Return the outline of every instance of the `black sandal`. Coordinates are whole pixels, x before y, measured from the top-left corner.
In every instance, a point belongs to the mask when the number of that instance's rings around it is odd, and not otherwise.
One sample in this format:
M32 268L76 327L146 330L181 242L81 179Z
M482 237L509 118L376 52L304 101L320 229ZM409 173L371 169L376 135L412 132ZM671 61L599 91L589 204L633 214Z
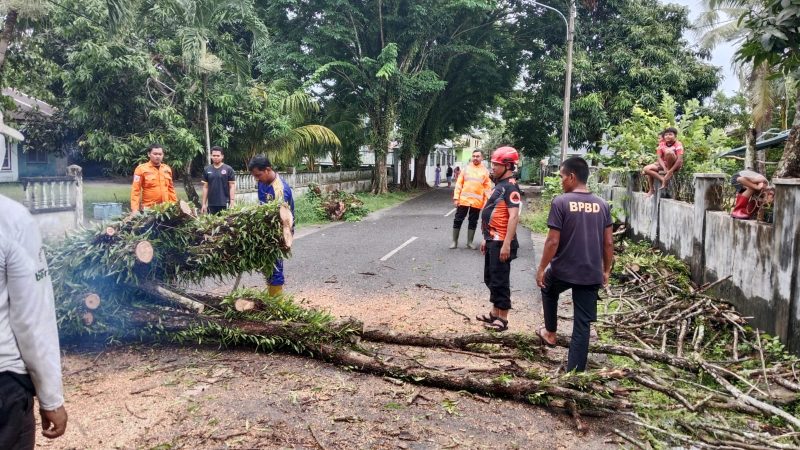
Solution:
M557 345L549 343L546 339L545 340L544 334L542 331L547 329L545 327L541 327L536 331L536 335L540 338L542 344L550 348L553 348Z
M494 316L493 321L483 327L489 330L497 332L502 332L508 330L508 320L506 320L496 316Z
M489 313L488 317L485 315L476 316L476 320L490 324L494 322L494 320L499 318L491 313Z

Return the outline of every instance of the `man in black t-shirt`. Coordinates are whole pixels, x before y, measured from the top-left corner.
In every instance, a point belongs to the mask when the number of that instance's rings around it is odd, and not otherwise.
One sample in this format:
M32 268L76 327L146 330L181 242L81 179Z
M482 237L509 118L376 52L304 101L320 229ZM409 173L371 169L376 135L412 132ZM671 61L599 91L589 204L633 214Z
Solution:
M211 148L211 156L212 164L205 167L203 174L202 213L208 213L215 214L234 205L235 191L235 175L234 171L230 166L223 163L224 157L223 148L216 146Z
M488 315L477 316L476 319L488 323L484 327L500 332L508 329L508 314L511 307L510 262L517 257L518 242L516 236L521 200L520 190L512 176L520 157L514 147L500 147L494 151L491 157L492 172L495 185L481 213L483 239L480 250L484 255L484 281L490 292L490 300L492 307Z
M568 289L572 289L573 311L573 328L566 371L585 371L588 354L590 322L596 321L598 289L607 284L612 266L613 254L612 225L609 207L605 201L591 193L586 186L589 174L588 164L581 157L572 157L562 163L560 171L561 182L564 193L553 199L548 219L549 230L537 274L537 284L541 289L545 326L536 331L545 345L552 346L556 343L557 317L557 307L560 294Z

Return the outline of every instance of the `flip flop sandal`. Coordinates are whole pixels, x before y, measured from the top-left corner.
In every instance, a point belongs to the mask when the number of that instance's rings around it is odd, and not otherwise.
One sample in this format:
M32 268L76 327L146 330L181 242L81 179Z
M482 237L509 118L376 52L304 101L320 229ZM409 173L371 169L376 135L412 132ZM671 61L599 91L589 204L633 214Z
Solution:
M494 317L494 320L490 323L484 326L486 329L497 332L502 332L508 330L508 321L503 319L499 317Z
M488 317L484 314L485 315L476 316L476 320L490 324L494 322L494 321L497 317L490 313L489 313Z
M544 327L540 327L536 332L536 334L544 345L550 348L554 348L557 346L554 344L550 344L545 338L542 331L547 329Z

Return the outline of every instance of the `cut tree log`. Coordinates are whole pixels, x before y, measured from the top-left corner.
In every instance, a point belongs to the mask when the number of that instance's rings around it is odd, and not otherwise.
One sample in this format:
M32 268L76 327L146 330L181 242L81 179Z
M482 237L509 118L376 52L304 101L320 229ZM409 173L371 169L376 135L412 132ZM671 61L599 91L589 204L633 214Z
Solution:
M186 216L193 218L196 218L197 216L195 212L189 203L183 200L182 199L179 203L179 207L181 212Z
M88 293L84 298L84 303L87 308L91 310L95 310L100 306L101 300L100 296L95 293Z
M151 243L147 240L143 240L138 242L135 246L134 251L137 261L143 264L149 264L153 260L154 254L154 249Z
M135 286L128 286L133 289L140 289L155 297L160 298L172 303L194 311L201 314L205 309L206 305L175 292L157 284L146 283Z
M292 246L293 242L292 225L293 227L293 216L287 205L283 203L279 210L279 215L281 222L282 226L283 238L283 246L284 250L290 250Z
M104 231L106 236L111 237L115 235L116 233L116 229L113 227L111 226L107 226Z
M254 310L256 306L256 302L249 299L240 298L234 301L234 309L239 312L243 312L247 311Z
M81 315L81 319L85 326L91 326L94 322L94 316L91 312L87 311Z

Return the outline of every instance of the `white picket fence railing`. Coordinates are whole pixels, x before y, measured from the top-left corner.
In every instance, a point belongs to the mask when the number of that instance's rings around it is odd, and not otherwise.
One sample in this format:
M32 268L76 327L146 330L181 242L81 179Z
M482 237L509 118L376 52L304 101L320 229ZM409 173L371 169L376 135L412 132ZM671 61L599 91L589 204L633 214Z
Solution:
M313 183L320 185L324 185L343 182L366 180L372 179L372 172L369 168L364 170L341 171L335 172L279 172L279 174L292 188L306 187ZM249 172L236 172L236 186L237 192L252 192L257 190L257 182Z
M20 178L20 182L23 186L25 196L23 203L32 213L74 210L76 202L75 181L75 177L67 176L63 177L40 177Z

